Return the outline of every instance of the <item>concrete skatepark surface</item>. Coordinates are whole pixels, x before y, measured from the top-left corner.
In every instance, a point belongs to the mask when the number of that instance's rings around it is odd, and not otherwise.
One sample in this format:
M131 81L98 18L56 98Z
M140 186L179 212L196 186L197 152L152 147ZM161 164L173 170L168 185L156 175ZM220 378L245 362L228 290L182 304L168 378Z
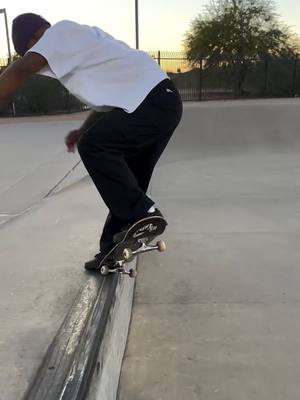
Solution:
M275 100L198 103L186 104L182 123L155 172L150 191L169 221L169 229L165 236L168 248L165 254L150 253L140 258L131 328L121 376L118 396L120 400L183 399L235 400L282 399L295 400L299 395L298 373L300 366L299 344L300 330L299 314L300 206L300 144L298 128L300 124L300 101L296 100ZM7 224L0 230L1 266L1 315L0 354L1 360L0 383L5 400L15 400L19 398L74 297L78 287L86 277L80 266L84 259L96 250L98 231L107 213L88 178L42 202L29 213Z
M86 112L77 114L71 114L54 117L10 118L0 118L0 147L1 151L0 166L0 225L34 205L57 183L64 173L70 170L79 159L78 155L67 154L63 139L69 131L78 127Z

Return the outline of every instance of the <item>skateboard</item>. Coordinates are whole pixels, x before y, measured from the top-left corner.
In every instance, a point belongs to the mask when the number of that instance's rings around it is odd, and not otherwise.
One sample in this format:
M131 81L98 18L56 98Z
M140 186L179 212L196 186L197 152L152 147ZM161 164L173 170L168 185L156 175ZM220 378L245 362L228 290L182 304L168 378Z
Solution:
M129 275L132 278L136 277L137 273L135 269L127 269L127 263L131 262L135 257L139 254L156 250L162 252L166 250L166 246L164 241L159 241L154 245L149 245L153 240L164 232L167 225L166 219L158 216L154 217L148 217L139 221L130 227L121 241L117 243L101 262L98 267L100 271L101 275L107 275L111 273L116 273Z

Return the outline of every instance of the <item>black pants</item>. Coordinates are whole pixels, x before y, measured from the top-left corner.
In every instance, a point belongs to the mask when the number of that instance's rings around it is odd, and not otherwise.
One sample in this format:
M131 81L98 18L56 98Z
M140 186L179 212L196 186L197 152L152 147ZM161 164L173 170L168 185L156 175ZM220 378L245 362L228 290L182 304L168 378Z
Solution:
M137 109L132 113L127 113L123 110L118 108L107 113L93 126L83 134L78 144L78 151L86 168L106 205L110 211L106 221L100 243L111 241L113 235L129 222L144 216L154 203L146 194L154 168L181 119L182 113L182 104L180 96L174 85L170 80L166 79L156 86Z

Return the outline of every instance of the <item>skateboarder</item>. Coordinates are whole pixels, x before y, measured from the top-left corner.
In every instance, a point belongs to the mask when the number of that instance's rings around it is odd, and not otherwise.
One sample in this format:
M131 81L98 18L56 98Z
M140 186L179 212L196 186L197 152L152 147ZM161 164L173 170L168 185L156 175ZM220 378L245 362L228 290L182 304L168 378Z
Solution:
M6 104L17 89L34 73L46 75L59 80L68 90L93 110L87 119L79 129L71 131L66 137L65 141L68 151L74 152L76 147L86 168L109 211L100 241L100 252L90 261L85 264L85 269L97 269L100 261L114 245L113 241L122 240L124 233L132 224L144 218L162 215L153 202L146 194L154 167L168 143L182 116L182 103L179 94L174 85L153 59L144 52L135 50L97 27L92 27L65 20L52 25L39 15L28 13L19 16L13 21L12 34L15 50L22 58L13 63L0 77L0 106Z

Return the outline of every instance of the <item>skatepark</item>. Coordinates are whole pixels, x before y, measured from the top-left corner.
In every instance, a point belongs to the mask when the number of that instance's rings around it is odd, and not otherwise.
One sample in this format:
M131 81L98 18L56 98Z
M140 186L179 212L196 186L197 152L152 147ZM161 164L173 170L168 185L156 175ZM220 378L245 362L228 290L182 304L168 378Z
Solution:
M184 104L183 120L156 169L149 192L168 220L169 226L163 237L168 249L162 254L154 252L142 255L137 262L138 275L136 280L117 276L102 277L85 273L82 263L97 251L98 239L107 211L81 163L77 154L71 155L65 151L63 140L68 131L78 126L85 114L40 118L0 119L0 241L1 263L0 298L1 302L0 353L0 386L5 400L30 399L90 399L149 400L155 399L256 400L295 400L299 393L298 373L300 366L299 343L300 219L300 99L278 99L272 100L222 101Z

